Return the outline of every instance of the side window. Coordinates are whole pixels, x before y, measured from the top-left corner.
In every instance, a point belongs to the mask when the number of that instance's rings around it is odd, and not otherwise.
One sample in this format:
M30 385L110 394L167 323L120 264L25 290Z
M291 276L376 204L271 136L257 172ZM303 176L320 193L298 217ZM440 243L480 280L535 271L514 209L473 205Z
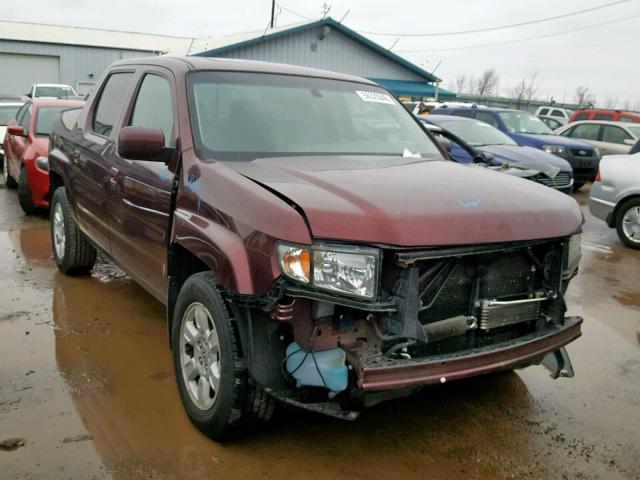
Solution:
M462 117L471 118L473 113L467 110L455 110L452 114L452 115Z
M551 116L558 117L564 117L563 111L555 109L551 111Z
M605 125L603 128L602 142L606 142L620 144L624 144L624 141L632 138L626 131L619 127L609 125Z
M588 140L597 140L600 127L600 124L582 124L576 126L569 132L568 136L575 138L583 139Z
M498 128L498 122L496 118L490 113L486 112L482 112L478 111L479 112L476 112L475 118L480 121L484 122L494 127Z
M608 113L598 113L594 116L594 120L613 120L613 115Z
M538 115L545 116L547 116L549 111L549 109L548 108L545 108L541 109Z
M20 121L20 125L23 127L25 132L29 132L29 126L31 118L32 112L32 106L33 105L29 104L25 111L23 116Z
M574 120L572 121L577 121L588 120L589 118L589 114L586 112L582 112L578 114L577 114Z
M165 146L170 147L175 147L174 116L171 89L171 85L167 79L158 75L151 74L147 74L144 78L137 97L129 125L132 126L141 126L161 129L164 133L165 139Z
M106 84L101 93L94 115L92 128L94 132L100 135L109 136L114 126L120 117L124 107L128 98L128 94L133 78L133 73L125 72L127 73L113 73L107 80Z

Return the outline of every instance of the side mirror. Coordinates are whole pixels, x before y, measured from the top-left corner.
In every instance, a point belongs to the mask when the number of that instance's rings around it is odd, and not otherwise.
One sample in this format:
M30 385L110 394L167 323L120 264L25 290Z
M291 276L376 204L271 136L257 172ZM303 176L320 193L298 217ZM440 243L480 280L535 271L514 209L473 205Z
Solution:
M21 125L9 125L7 128L7 133L10 135L25 137L26 133L24 129Z
M631 146L636 145L634 144L638 141L637 140L631 139L624 139L624 144Z
M435 137L442 149L446 151L448 153L450 153L452 149L452 144L450 140L440 135L435 134Z
M493 154L486 152L480 152L474 159L475 164L476 163L483 163L489 165L493 165L494 161L494 157Z
M165 161L164 151L165 139L163 131L157 128L152 128L132 126L122 128L119 135L118 142L118 152L120 156L132 160Z

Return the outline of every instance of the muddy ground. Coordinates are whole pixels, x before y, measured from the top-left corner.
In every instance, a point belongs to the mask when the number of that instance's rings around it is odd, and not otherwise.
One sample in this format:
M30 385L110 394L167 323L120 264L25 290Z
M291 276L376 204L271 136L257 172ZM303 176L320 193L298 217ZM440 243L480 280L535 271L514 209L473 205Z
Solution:
M577 377L552 381L542 366L437 386L410 398L382 404L365 412L355 424L303 412L281 411L267 429L243 441L222 445L209 441L190 424L180 404L173 375L162 306L109 264L101 263L90 278L71 278L60 275L52 262L47 220L43 217L23 217L14 191L0 190L0 442L9 438L25 439L0 448L0 479L49 478L53 479L215 478L326 479L374 478L491 479L511 478L570 479L640 479L640 252L622 247L613 231L584 211L587 219L581 272L568 291L569 314L584 316L584 336L568 347ZM576 196L584 208L586 194Z

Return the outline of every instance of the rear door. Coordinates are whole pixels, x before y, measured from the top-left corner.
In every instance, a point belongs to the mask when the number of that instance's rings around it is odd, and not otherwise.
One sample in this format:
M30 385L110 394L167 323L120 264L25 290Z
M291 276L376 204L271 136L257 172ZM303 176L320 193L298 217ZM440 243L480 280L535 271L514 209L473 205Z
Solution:
M109 216L108 191L114 186L111 181L114 153L116 149L114 127L120 124L133 84L135 71L131 70L116 71L109 74L98 93L97 102L92 105L80 141L75 144L69 155L73 166L70 170L72 174L70 187L80 228L104 251L111 253Z
M165 301L167 273L166 268L173 174L164 162L133 160L121 157L116 153L114 160L114 171L117 175L111 195L112 250L114 256L136 280L161 301ZM176 104L174 80L170 72L160 68L146 68L137 80L137 89L122 126L134 126L158 128L164 132L167 156L174 153L178 135L176 117Z

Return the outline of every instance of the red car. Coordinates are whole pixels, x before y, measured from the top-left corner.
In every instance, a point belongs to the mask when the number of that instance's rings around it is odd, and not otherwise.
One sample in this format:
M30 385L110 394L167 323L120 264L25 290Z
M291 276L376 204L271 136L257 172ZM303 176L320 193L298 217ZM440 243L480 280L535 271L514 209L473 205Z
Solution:
M578 110L570 117L569 122L588 120L596 120L619 121L634 123L640 123L640 113L636 112L629 112L617 110L605 109L581 109L583 110Z
M15 119L9 123L4 140L5 159L3 173L6 187L14 189L18 187L19 201L26 214L34 213L38 208L48 208L49 204L48 193L49 188L48 167L48 159L49 135L53 122L62 111L83 106L85 101L49 99L34 99L24 104L17 113Z

